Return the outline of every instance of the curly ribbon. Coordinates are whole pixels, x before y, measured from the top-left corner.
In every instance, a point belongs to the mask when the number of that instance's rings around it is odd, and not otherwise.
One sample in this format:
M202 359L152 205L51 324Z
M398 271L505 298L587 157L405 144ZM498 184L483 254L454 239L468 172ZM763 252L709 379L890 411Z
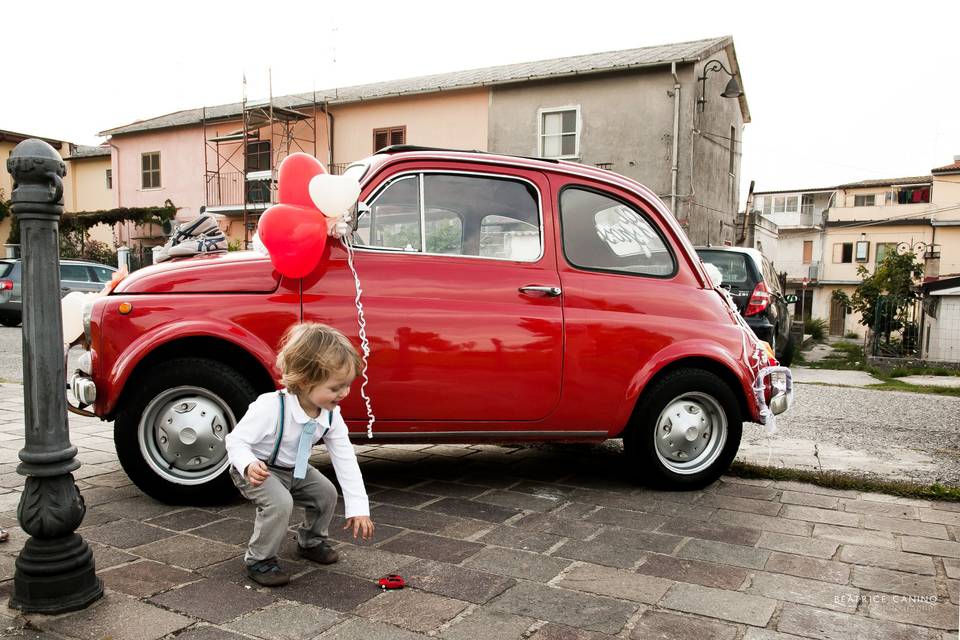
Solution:
M368 417L367 430L367 438L372 440L373 434L372 430L375 419L371 400L366 392L366 386L370 382L367 374L370 349L366 331L366 322L361 298L362 290L359 277L353 262L353 248L350 242L348 233L339 236L347 254L348 265L353 275L356 293L355 301L359 330L363 367L361 374L363 379L360 389L360 394L364 401Z

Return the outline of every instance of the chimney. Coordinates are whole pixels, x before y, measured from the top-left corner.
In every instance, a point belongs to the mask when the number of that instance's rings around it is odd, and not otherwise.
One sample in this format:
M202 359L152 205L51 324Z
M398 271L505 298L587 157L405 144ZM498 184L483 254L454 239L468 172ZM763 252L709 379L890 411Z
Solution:
M960 162L960 155L954 155L954 162Z

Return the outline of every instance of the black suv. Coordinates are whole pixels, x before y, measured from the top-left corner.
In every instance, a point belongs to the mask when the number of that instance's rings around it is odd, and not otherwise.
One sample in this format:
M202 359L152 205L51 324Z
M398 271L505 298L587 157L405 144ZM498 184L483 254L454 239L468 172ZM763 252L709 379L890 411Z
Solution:
M741 314L758 337L771 345L781 365L790 366L795 345L790 332L791 316L787 305L797 301L797 296L792 294L785 295L772 262L756 249L737 247L715 246L695 248L704 263L711 264L717 268L722 276L721 286L731 293Z

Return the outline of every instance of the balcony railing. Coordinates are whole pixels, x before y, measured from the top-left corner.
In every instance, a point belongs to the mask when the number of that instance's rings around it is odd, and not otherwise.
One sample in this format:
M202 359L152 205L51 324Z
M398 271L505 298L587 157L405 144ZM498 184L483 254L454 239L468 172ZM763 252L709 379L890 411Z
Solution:
M208 206L240 206L245 203L254 205L271 202L271 179L247 179L243 173L237 172L228 172L226 173L208 173L206 182Z
M789 261L775 260L774 267L778 273L782 272L786 272L788 281L793 282L799 282L806 278L810 281L814 281L821 277L821 265L819 261L805 263L801 261Z

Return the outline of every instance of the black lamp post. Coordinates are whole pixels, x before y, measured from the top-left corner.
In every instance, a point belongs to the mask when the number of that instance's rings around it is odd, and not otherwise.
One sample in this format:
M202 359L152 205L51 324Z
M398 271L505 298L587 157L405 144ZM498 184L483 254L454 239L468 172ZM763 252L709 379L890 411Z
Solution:
M705 86L708 72L717 72L722 71L731 77L724 90L720 95L725 98L737 98L743 95L743 91L737 80L737 74L733 73L726 68L720 60L714 59L705 63L703 68L702 75L697 78L701 83L701 91L697 103L701 112L703 111L706 100Z
M28 476L18 508L18 521L30 536L16 561L13 591L8 605L26 612L59 613L84 608L103 595L103 586L95 571L92 549L75 531L82 521L86 506L71 473L79 467L76 448L70 444L67 419L60 293L58 225L63 211L63 181L66 170L60 155L48 144L34 138L19 143L7 161L7 168L14 180L11 203L21 230L22 258L22 349L24 365L25 446L19 453L18 473Z

